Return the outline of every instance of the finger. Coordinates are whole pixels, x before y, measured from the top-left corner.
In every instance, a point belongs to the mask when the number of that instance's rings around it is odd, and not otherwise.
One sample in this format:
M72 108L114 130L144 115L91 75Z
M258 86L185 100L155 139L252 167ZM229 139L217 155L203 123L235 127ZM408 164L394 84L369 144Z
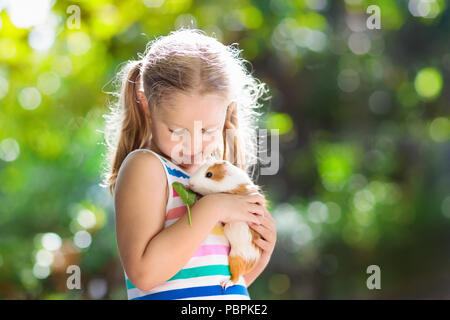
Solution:
M270 233L268 229L262 225L256 225L252 224L254 225L249 226L254 230L265 240L269 240L268 238L270 237Z
M270 220L274 220L273 217L267 208L265 207L264 209L267 216Z
M255 204L250 204L249 209L250 212L257 214L263 217L264 217L265 213L265 211L263 207L259 205Z
M276 230L273 229L262 224L263 225L256 226L255 224L256 229L254 230L256 231L260 234L262 238L270 243L275 243L276 241Z
M269 216L269 212L266 210L264 210L264 216L262 216L260 217L263 226L270 230L276 230L275 223L273 219Z
M258 216L259 215L253 214L255 213L248 212L248 216L247 221L253 224L257 225L261 225L261 222Z
M270 243L268 241L264 240L261 238L257 239L253 242L257 245L262 249L265 251L269 251L270 249Z
M276 222L272 215L270 213L266 208L265 210L265 218L267 218L271 225L275 228L276 228Z
M260 193L256 193L258 194L250 195L247 197L248 201L252 203L256 203L260 205L266 205L266 199Z
M270 223L265 217L258 215L258 218L260 222L261 223L259 224L267 229L271 229L270 224Z
M267 220L263 218L260 218L260 220L266 220L266 221L259 225L254 224L250 224L250 227L260 234L264 239L270 243L275 243L276 241L276 229L271 223L267 223Z

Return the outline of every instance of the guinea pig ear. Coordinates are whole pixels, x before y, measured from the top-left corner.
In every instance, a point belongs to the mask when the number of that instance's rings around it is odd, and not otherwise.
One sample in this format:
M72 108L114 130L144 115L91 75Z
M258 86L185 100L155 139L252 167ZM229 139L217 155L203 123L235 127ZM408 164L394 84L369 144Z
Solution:
M227 162L224 162L223 165L224 171L226 175L231 175L232 173L231 163Z

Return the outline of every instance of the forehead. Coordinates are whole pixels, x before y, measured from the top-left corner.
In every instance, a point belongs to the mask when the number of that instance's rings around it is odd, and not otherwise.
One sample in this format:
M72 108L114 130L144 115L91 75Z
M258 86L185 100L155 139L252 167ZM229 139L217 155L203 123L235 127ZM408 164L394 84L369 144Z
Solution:
M201 121L203 125L213 125L225 119L226 110L228 105L232 102L221 96L212 94L202 95L194 94L190 95L183 93L175 93L167 103L163 107L161 110L161 114L164 118L165 121L184 126L188 126L193 125L194 120Z

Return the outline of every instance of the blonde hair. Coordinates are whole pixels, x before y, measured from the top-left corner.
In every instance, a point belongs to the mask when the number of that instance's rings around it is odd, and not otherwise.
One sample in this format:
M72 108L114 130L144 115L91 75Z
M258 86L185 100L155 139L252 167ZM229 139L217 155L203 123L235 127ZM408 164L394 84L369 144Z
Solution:
M249 62L240 57L241 50L232 44L227 47L214 38L206 35L201 30L181 28L165 36L161 36L149 42L143 55L138 55L140 59L129 61L118 73L115 79L120 85L120 91L112 94L117 98L115 103L109 104L110 113L103 116L106 120L104 135L108 153L104 156L103 187L109 187L112 196L120 166L127 155L133 150L144 147L151 137L151 122L138 102L138 90L143 89L150 111L161 107L170 100L171 94L178 92L183 92L203 94L212 93L231 98L232 104L228 109L223 132L223 149L220 149L220 158L227 160L247 171L258 162L257 131L257 118L263 114L257 111L261 106L258 100L268 91L263 83L251 75L245 65ZM229 135L226 130L233 132L234 141L229 141Z

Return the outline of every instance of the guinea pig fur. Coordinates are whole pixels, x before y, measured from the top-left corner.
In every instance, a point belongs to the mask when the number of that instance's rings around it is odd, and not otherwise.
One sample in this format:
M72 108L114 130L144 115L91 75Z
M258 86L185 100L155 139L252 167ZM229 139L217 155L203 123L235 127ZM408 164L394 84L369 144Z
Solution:
M206 195L215 193L244 194L249 194L259 192L260 188L252 182L245 171L235 166L228 161L224 160L209 160L196 171L189 179L189 188L202 195ZM260 238L259 233L250 228L246 222L240 221L227 223L224 226L224 232L230 243L231 249L228 257L231 276L229 281L222 281L221 284L224 289L238 281L240 276L250 271L256 264L261 255L261 249L252 242Z

